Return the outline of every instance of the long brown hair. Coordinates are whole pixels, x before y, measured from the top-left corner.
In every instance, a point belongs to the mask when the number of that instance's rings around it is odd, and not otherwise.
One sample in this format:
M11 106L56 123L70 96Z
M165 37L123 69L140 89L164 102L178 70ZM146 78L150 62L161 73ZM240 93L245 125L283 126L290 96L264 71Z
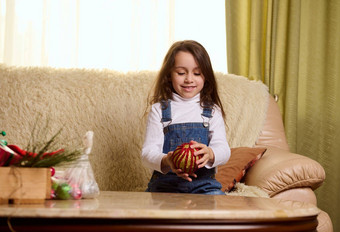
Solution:
M169 49L165 57L161 68L157 76L155 84L153 90L153 94L149 98L149 104L151 105L158 102L167 100L172 99L172 95L174 91L172 84L171 77L171 73L175 64L175 57L177 53L181 51L188 52L192 54L202 73L205 79L203 88L200 94L200 103L202 107L212 106L215 104L220 107L224 119L225 117L225 113L221 102L218 93L217 85L216 80L209 56L207 52L203 46L199 43L195 41L191 40L182 40L174 43Z

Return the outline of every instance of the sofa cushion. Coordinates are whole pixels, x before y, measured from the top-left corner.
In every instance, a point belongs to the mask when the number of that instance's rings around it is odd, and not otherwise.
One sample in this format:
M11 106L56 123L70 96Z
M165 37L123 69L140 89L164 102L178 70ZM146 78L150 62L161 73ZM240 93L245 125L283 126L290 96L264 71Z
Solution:
M246 173L248 169L254 165L256 161L262 157L266 150L266 148L261 148L240 147L236 148L231 148L231 155L229 161L224 165L218 166L218 171L216 175L216 179L222 184L222 191L228 192L232 190L237 182L240 182Z

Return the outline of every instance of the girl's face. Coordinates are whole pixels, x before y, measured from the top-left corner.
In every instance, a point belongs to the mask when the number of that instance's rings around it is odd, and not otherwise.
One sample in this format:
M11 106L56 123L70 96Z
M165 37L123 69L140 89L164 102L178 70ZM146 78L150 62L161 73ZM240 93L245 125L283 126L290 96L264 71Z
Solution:
M200 69L191 53L181 51L176 54L175 59L175 64L171 73L171 77L172 85L177 94L184 98L191 98L197 95L203 89L204 85L204 77Z

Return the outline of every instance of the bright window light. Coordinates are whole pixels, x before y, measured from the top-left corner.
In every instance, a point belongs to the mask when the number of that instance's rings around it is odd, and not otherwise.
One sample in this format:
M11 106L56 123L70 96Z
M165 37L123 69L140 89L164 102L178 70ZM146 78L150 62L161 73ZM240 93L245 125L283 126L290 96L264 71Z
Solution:
M219 0L210 1L204 0L95 0L17 0L13 1L0 0L0 62L12 65L93 68L103 68L121 71L152 70L158 70L168 49L174 41L188 39L196 40L204 46L209 53L215 71L227 73L226 48L225 12L225 0Z

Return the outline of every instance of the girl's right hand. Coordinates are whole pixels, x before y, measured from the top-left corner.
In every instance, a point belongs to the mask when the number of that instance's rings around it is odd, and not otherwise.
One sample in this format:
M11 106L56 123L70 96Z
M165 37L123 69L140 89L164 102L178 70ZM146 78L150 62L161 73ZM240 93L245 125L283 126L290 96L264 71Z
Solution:
M163 157L162 162L162 169L163 173L166 173L171 170L170 169L178 176L190 182L192 181L192 180L189 175L189 174L184 172L180 169L176 169L176 168L173 163L171 157L173 153L171 150L168 154ZM192 174L192 177L197 178L197 176L196 174Z

